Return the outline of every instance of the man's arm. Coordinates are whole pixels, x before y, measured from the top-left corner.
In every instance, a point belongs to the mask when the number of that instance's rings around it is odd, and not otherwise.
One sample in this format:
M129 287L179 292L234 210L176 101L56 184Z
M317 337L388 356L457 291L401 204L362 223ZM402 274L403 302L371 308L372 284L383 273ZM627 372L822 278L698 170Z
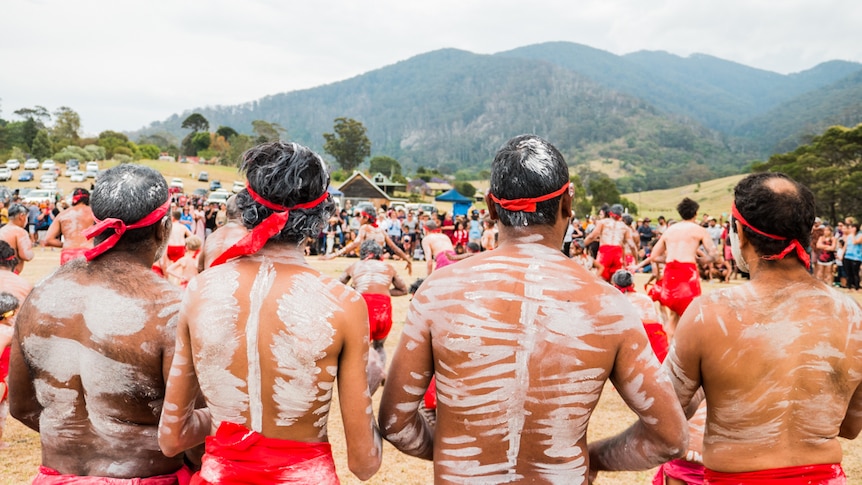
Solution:
M406 262L406 267L408 275L412 275L412 262L409 256L400 248L393 242L389 235L384 233L385 241L389 248L394 252Z
M434 268L434 261L431 249L431 245L428 241L428 237L424 237L421 244L427 268L427 275L429 275L433 272Z
M584 240L584 245L586 246L590 244L601 236L602 231L604 227L604 223L601 221L597 221L594 230L588 234Z
M358 298L345 306L346 322L342 327L344 334L343 345L339 359L337 380L338 394L344 398L339 400L348 454L348 468L361 480L366 480L376 473L382 463L382 439L374 419L371 397L368 387L366 370L369 347L369 327L367 309L363 300Z
M212 417L208 408L195 409L200 393L200 389L193 363L190 334L188 324L187 311L195 312L193 289L190 289L183 303L177 326L176 344L168 378L158 433L159 446L165 455L171 457L203 443L206 436L210 434Z
M350 280L351 279L353 270L356 263L354 263L347 267L340 277L339 280L341 283L346 285Z
M17 254L18 258L22 261L30 261L34 258L35 254L32 248L32 243L30 239L29 235L26 231L22 230L17 238L16 244L17 250Z
M623 433L589 446L591 470L645 470L680 456L685 452L688 439L688 425L674 393L674 389L669 379L662 372L644 331L639 325L626 331L617 349L617 358L610 379L626 403L638 416L638 421Z
M718 253L714 243L709 233L705 229L701 229L702 233L701 242L706 252L706 257L704 258L704 262L711 262L715 261Z
M51 223L46 233L44 242L45 246L62 248L62 241L60 240L61 230L61 226L59 220L59 218L55 218Z
M390 296L401 296L406 295L409 291L409 287L397 273L393 270L392 287L389 291Z
M38 316L26 305L22 305L22 309L17 315L15 328L11 346L9 373L7 377L7 383L9 391L9 410L11 415L28 427L38 432L40 428L40 416L43 408L36 398L36 391L20 345L21 337L20 328L30 328Z
M428 303L419 290L415 296L410 308L404 328L393 357L382 394L378 419L384 438L405 454L429 460L433 459L434 431L419 412L419 408L433 375L434 368L431 348L430 333L417 314L414 305L418 302Z

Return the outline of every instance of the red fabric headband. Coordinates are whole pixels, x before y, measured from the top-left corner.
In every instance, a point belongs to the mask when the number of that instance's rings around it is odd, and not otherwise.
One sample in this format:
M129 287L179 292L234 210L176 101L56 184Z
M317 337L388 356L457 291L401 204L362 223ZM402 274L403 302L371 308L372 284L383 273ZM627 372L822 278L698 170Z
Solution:
M254 201L276 212L268 217L254 228L245 236L219 256L211 263L210 267L214 267L224 263L231 259L241 256L253 254L260 250L270 238L280 232L284 227L288 219L291 210L312 208L325 201L329 196L328 190L315 200L288 207L275 204L263 198L254 191L247 182L246 189Z
M127 225L121 220L114 218L110 218L100 221L94 218L96 224L84 231L83 234L87 239L91 239L109 229L113 229L114 233L99 244L86 252L85 256L88 261L91 261L98 256L115 246L126 230L135 229L149 226L162 219L170 207L171 201L170 197L165 203L137 222Z
M798 258L804 263L806 268L810 268L810 258L807 252L798 240L793 239L783 251L775 255L767 256L763 256L763 259L770 260L777 260L782 259L794 249ZM734 203L732 205L732 214L733 218L739 221L743 226L747 227L759 235L775 240L786 240L789 238L766 233L754 227L742 217Z
M78 203L79 202L83 199L89 199L89 194L83 193L79 193L81 194L74 195L72 199L72 201L73 205Z
M379 226L376 222L376 218L375 216L364 211L362 211L360 216L364 217L369 220L369 224L373 227L377 228Z
M559 190L549 194L533 198L524 198L511 200L498 198L490 192L488 194L492 201L498 204L504 209L515 212L528 212L532 213L536 212L536 203L546 201L562 195L568 188L571 182L567 181Z

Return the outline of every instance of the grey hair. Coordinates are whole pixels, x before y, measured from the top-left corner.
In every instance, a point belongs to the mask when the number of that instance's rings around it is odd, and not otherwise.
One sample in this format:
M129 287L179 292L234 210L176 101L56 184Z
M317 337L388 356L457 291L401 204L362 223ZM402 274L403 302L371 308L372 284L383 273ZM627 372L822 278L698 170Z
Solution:
M94 217L99 220L110 218L120 219L127 224L134 224L142 219L164 204L168 199L168 186L163 176L157 171L147 166L132 164L120 164L101 173L92 193L90 202ZM119 242L135 243L152 237L152 232L147 227L127 231ZM109 229L94 238L96 244L113 234L113 230Z
M382 247L375 241L370 239L366 239L360 246L360 259L364 260L371 256L375 259L380 259L382 255Z

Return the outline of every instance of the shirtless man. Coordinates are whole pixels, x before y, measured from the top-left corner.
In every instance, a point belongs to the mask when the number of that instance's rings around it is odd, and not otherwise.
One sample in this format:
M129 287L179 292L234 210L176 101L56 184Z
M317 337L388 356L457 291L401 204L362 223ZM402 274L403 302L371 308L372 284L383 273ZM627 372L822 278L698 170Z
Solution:
M601 283L559 251L571 211L572 188L563 156L546 141L531 135L514 137L498 152L492 165L490 190L486 198L491 218L500 220L499 246L429 275L415 295L383 391L379 421L386 438L402 452L434 461L435 484L520 482L585 483L590 469L648 469L682 453L687 439L686 423L667 379L663 379L636 312L616 289ZM586 433L588 421L608 378L641 419L619 437L587 446ZM427 426L418 410L431 377L437 377L437 429Z
M338 251L324 255L321 259L328 260L350 253L360 247L365 240L373 240L380 246L386 246L401 259L405 261L408 275L412 274L412 258L407 255L404 251L395 244L385 230L377 226L375 214L360 212L361 224L356 239Z
M77 188L73 190L72 201L72 207L61 212L55 217L47 231L44 242L46 246L62 248L60 259L61 265L65 264L73 259L84 256L85 252L92 248L92 242L83 236L83 232L94 224L93 212L89 205L90 193L86 189ZM60 235L63 238L61 242Z
M346 285L352 278L352 286L364 297L368 309L371 345L373 352L370 352L367 372L369 389L372 396L385 377L385 355L384 344L392 325L392 311L391 296L401 296L407 294L408 288L393 266L382 260L382 247L372 240L365 240L360 247L360 260L349 266L339 280Z
M706 257L700 258L701 262L709 263L715 259L717 250L707 230L695 221L699 205L696 201L685 197L676 207L683 221L672 224L667 228L653 248L650 257L634 267L634 272L653 261L666 261L661 279L657 282L654 294L662 305L671 311L666 331L671 341L680 317L685 311L693 299L701 294L700 280L698 268L698 249L702 246L706 252Z
M781 173L757 173L744 178L735 188L731 224L734 257L741 269L751 273L749 284L720 289L696 300L682 318L665 365L681 404L689 409L696 392L702 387L708 407L703 453L706 479L718 483L762 483L846 484L840 465L842 451L837 436L854 439L862 428L862 309L847 295L841 294L810 275L807 248L815 212L814 197L808 189Z
M0 228L0 241L6 241L14 251L18 262L13 270L16 274L20 274L23 269L25 261L30 261L34 258L35 254L32 248L32 242L29 234L27 230L29 213L27 208L20 204L12 204L9 208L9 223Z
M244 153L242 170L247 176L247 187L237 195L237 205L251 231L189 283L179 318L176 349L159 432L159 443L166 454L172 456L206 441L206 452L198 479L203 483L313 483L323 485L338 483L327 434L327 419L336 377L351 472L364 481L380 467L382 450L367 385L368 334L367 311L359 293L310 267L305 260L302 242L317 235L336 207L327 191L329 175L322 159L306 147L282 141L261 144ZM199 388L209 408L196 410L192 407Z
M597 259L604 269L601 277L606 281L610 282L612 275L618 270L623 268L625 249L629 251L633 258L637 259L637 248L632 235L631 227L625 224L622 220L623 207L619 204L615 204L610 207L607 217L598 221L594 230L588 234L584 241L585 246L589 246L593 241L598 240L600 244Z
M34 483L86 483L97 483L82 476L133 479L158 476L186 483L190 477L181 457L167 458L159 449L156 435L165 386L174 349L176 318L181 297L177 289L151 273L150 267L158 252L163 250L169 230L167 183L157 171L141 165L123 164L101 173L92 196L93 216L102 221L86 232L95 238L95 246L86 255L63 266L39 284L23 304L17 318L9 378L11 415L41 434L42 464Z
M241 215L236 204L236 195L232 195L227 200L225 206L227 222L212 233L206 239L202 251L198 259L198 273L202 272L211 265L214 260L226 250L242 238L248 233L248 229L242 224Z
M496 245L496 235L497 237L496 221L486 218L483 222L484 229L480 240L481 246L484 251L493 250Z
M468 253L462 254L457 254L450 238L442 232L435 221L430 220L425 224L426 232L421 243L427 266L427 274L431 274L435 270L440 269L472 255Z
M171 221L172 219L171 231L169 236L166 254L171 263L175 262L183 256L186 250L185 245L185 239L193 235L187 226L179 221L182 216L182 212L178 210L171 211Z

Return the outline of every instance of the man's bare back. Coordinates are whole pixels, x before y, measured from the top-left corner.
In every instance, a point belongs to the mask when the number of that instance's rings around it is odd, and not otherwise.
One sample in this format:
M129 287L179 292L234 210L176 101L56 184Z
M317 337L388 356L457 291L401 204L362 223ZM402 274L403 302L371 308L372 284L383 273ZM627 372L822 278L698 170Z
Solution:
M443 253L449 252L453 254L455 253L454 247L449 237L439 232L431 232L423 237L422 242L423 253L424 253L429 274L434 271L436 257Z
M706 250L708 254L714 256L717 250L705 228L691 221L683 221L671 225L663 234L653 249L652 254L657 259L664 255L665 261L675 261L685 263L697 263L697 250L702 245Z
M156 436L167 374L173 354L176 317L180 296L176 288L157 278L143 265L139 271L109 266L89 269L82 258L62 267L48 280L36 287L17 318L17 342L13 344L12 370L10 374L14 413L26 424L38 430L41 436L43 464L65 474L102 476L124 478L153 476L175 472L182 464L182 457L166 458L159 449Z
M94 224L92 209L87 205L81 203L59 213L52 222L45 236L45 242L46 246L61 247L65 249L76 248L92 248L92 242L83 236L83 232ZM62 241L59 239L62 235Z
M357 261L347 268L341 279L342 283L346 283L352 279L354 289L363 294L381 294L393 296L401 296L407 293L408 288L393 266L383 261L371 259L364 261Z

